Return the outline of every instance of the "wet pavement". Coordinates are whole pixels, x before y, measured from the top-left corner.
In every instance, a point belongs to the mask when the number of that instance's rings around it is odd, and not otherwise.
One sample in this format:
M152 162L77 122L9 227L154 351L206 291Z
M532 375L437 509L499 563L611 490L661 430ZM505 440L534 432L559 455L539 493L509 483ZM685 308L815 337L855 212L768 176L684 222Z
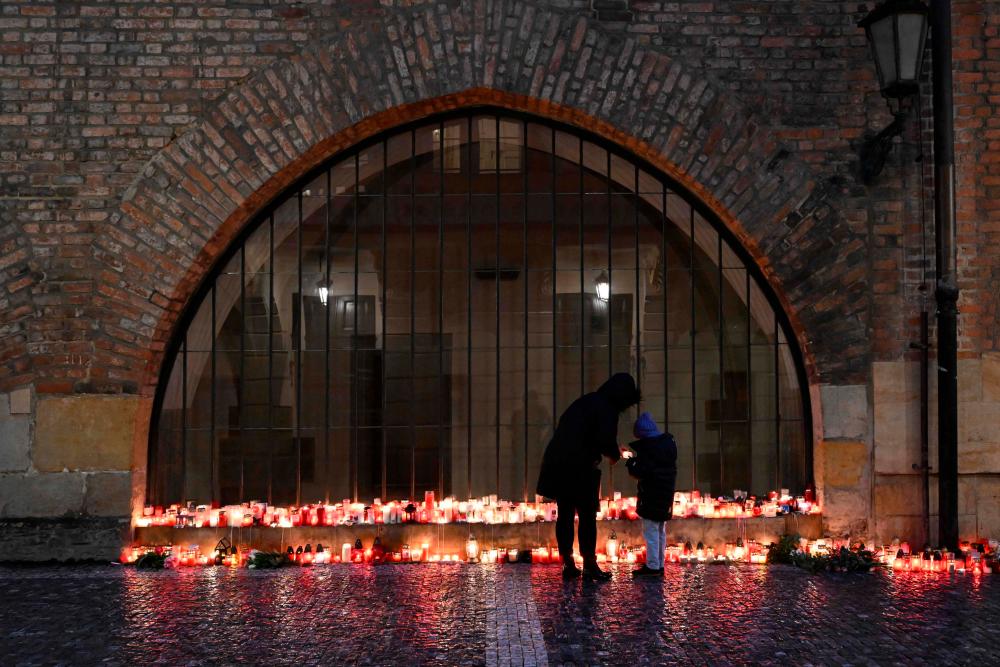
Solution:
M206 568L152 572L112 566L0 568L0 664L235 664L512 665L808 664L853 665L874 664L1000 664L1000 575L973 576L916 573L856 575L811 575L788 567L730 566L668 566L663 581L632 581L623 565L608 584L563 582L555 566L441 564L379 567L339 565L259 571Z

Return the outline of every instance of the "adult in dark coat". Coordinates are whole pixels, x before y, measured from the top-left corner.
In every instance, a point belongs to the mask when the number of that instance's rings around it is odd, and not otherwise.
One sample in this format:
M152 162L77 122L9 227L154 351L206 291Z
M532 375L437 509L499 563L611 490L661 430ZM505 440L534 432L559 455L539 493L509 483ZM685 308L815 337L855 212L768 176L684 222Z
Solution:
M573 402L560 417L554 436L545 450L537 485L537 494L556 499L558 512L556 527L557 540L566 579L580 574L572 559L574 535L574 515L579 514L578 532L580 552L584 560L584 576L589 579L606 579L611 576L598 568L596 557L597 528L596 519L599 503L602 456L615 463L622 454L617 441L619 415L640 400L634 377L627 373L616 373L595 392L586 394Z

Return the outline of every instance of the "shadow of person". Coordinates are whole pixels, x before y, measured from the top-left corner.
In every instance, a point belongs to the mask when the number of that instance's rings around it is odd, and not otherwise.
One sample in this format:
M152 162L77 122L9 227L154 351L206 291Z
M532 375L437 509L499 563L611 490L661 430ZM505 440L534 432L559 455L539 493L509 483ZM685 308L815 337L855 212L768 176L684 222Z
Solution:
M580 578L570 580L564 580L560 592L556 597L557 612L553 622L554 644L558 649L558 660L556 664L583 665L594 664L605 630L600 622L600 613L603 603L601 598L602 584L582 583Z

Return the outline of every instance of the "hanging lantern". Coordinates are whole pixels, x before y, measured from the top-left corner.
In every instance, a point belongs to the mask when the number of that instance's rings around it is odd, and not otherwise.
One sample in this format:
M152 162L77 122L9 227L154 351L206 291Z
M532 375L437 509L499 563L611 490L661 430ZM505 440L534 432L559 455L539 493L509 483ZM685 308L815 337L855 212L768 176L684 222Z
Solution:
M322 305L325 306L328 304L329 292L329 284L325 278L321 278L316 284L316 291Z
M888 0L871 11L858 25L864 29L875 59L881 93L888 98L899 98L915 93L918 88L928 21L928 7L918 0Z
M610 297L610 279L606 271L602 270L595 280L595 291L598 299L602 302L608 302Z
M466 542L465 550L467 559L467 562L474 563L479 561L479 547L476 538L471 532Z

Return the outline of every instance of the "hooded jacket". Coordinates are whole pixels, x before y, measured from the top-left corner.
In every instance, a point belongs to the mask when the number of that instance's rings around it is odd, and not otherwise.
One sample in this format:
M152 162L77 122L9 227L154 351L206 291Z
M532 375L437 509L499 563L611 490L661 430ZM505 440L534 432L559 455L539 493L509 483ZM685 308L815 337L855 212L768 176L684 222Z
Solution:
M629 373L616 373L595 392L583 395L572 403L560 417L555 433L544 454L537 485L537 494L556 499L571 496L581 499L593 499L596 506L599 487L601 456L608 456L613 462L621 458L617 439L619 414L639 401L634 378Z
M626 465L630 475L638 479L638 494L636 511L639 516L650 521L666 521L672 519L672 508L676 479L677 448L673 436L668 433L642 438L628 445L637 455L628 461Z

